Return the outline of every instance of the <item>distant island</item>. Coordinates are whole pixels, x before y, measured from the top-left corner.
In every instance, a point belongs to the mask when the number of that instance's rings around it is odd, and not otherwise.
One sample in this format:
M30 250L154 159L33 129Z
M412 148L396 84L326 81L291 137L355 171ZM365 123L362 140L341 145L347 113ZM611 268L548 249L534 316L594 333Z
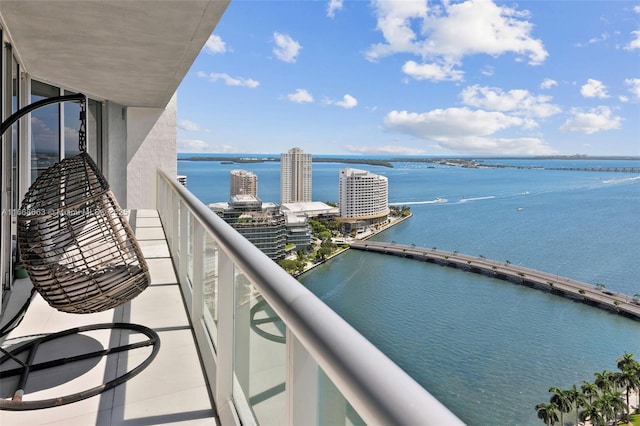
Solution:
M336 163L369 165L393 168L393 163L427 163L466 168L508 168L558 170L610 171L640 173L640 167L569 167L565 166L557 167L528 166L520 165L500 164L499 161L510 160L595 160L640 161L640 157L632 156L590 156L578 154L573 155L527 156L480 156L476 158L466 157L417 157L363 158L325 157L312 156L312 163ZM261 163L268 162L280 162L280 156L239 156L235 157L225 156L207 155L205 156L191 156L178 159L182 161L216 161L226 164Z
M245 163L279 162L281 158L272 156L260 157L245 157L197 156L193 156L191 157L179 158L179 160L186 161L218 161L226 164ZM387 167L392 168L391 160L385 160L365 158L343 158L337 157L333 158L325 157L312 157L312 162L321 163L335 163L358 164L363 164Z

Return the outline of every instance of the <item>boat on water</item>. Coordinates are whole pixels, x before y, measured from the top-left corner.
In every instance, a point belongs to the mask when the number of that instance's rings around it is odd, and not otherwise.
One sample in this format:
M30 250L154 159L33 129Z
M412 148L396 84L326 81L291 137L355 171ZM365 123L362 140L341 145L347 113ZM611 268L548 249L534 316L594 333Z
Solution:
M434 201L434 203L446 203L448 200L444 198L436 198Z

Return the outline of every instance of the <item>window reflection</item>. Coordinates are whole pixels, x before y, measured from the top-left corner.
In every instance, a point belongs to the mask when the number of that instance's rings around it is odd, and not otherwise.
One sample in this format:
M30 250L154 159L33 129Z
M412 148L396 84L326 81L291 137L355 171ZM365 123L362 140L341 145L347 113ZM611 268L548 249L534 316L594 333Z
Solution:
M31 183L48 168L55 164L59 160L60 154L60 129L59 120L60 108L59 104L53 104L37 109L31 113ZM59 96L60 92L58 88L38 81L32 80L31 103L50 97Z

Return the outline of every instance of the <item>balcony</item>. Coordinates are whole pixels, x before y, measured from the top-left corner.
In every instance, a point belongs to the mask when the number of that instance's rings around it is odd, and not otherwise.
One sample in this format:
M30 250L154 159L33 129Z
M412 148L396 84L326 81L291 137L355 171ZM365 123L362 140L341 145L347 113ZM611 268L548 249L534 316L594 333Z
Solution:
M144 370L120 385L96 396L66 405L33 411L0 411L0 423L4 425L23 424L244 424L296 425L307 424L403 424L444 425L463 424L454 415L327 306L206 207L172 177L158 171L157 182L157 209L131 211L130 220L151 270L151 285L139 296L123 306L99 314L76 315L57 312L36 294L21 324L2 342L5 347L19 337L54 332L87 324L129 322L149 327L157 333L161 343L157 355ZM79 367L65 366L33 373L26 385L24 400L53 398L93 388L140 364L152 352L149 347L105 357ZM71 338L47 351L48 356L57 351L67 356L69 352L88 350L82 347L107 347L115 341L128 342L138 340L128 331L115 329Z

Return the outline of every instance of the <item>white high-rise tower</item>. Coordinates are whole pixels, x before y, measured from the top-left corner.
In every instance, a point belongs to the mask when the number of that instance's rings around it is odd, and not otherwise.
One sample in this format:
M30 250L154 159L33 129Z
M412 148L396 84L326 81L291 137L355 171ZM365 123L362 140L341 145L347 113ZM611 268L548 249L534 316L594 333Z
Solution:
M339 205L341 218L350 221L354 221L358 220L373 223L386 218L389 213L388 200L388 181L387 177L374 174L367 171L356 169L348 168L340 171L339 184Z
M312 201L312 161L311 154L306 154L299 148L292 148L286 153L281 153L281 204L287 203L304 202L308 202Z

